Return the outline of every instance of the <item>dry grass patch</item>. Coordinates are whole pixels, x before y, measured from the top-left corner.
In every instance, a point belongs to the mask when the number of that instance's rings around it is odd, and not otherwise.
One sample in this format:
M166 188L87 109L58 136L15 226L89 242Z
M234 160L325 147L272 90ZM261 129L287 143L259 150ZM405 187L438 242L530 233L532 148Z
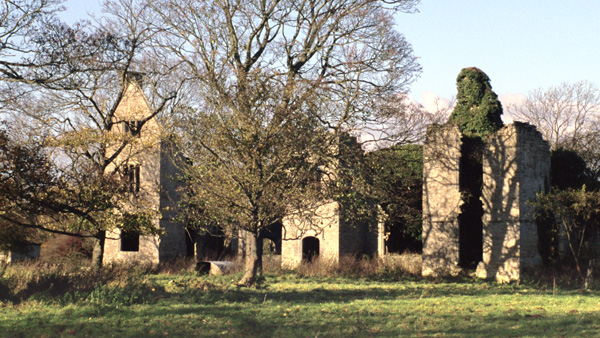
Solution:
M340 276L363 277L379 275L385 273L394 273L404 275L420 275L422 262L420 254L408 253L404 253L399 255L387 255L383 257L377 257L373 258L367 257L358 258L354 256L344 256L340 258L339 262L335 260L318 259L308 262L303 262L295 271L302 276Z

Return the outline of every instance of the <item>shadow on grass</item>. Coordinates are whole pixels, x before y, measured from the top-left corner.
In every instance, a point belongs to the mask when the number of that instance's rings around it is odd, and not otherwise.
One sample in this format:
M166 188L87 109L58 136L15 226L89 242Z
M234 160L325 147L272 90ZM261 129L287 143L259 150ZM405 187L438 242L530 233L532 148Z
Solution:
M104 336L110 334L121 337L158 336L193 337L238 336L267 337L363 337L432 336L439 335L452 337L543 336L600 336L600 315L589 307L597 293L562 292L557 296L525 286L477 282L465 278L441 279L430 281L409 278L398 280L364 278L324 277L301 278L290 275L278 276L267 276L265 287L236 289L222 283L227 279L191 278L182 279L176 289L165 288L163 283L170 283L166 278L156 278L160 284L155 288L145 288L144 303L135 304L74 302L65 306L59 304L37 307L30 311L23 307L5 308L0 311L0 336L40 336L49 332L51 336ZM554 308L547 307L548 299L557 304ZM586 308L580 308L581 301L585 302ZM532 294L538 297L529 297L525 294Z
M216 336L237 337L364 337L433 336L458 337L497 337L596 336L600 333L599 314L572 310L561 313L548 313L542 308L532 311L506 309L502 312L477 313L470 309L471 304L467 303L462 311L445 312L421 307L418 302L408 307L396 302L387 306L364 306L352 301L339 302L330 298L327 303L320 304L307 301L308 296L298 296L289 301L266 300L260 303L254 292L250 292L247 299L230 302L217 298L203 300L207 302L180 305L162 303L137 309L133 311L108 309L98 312L99 317L80 325L53 324L56 320L47 318L48 314L41 314L29 325L44 322L45 329L55 332L62 330L92 333L102 330L123 336L153 336L212 337ZM346 292L325 292L321 296L342 295ZM11 322L2 320L0 326L11 327ZM285 293L288 297L298 293ZM60 313L53 316L61 317Z

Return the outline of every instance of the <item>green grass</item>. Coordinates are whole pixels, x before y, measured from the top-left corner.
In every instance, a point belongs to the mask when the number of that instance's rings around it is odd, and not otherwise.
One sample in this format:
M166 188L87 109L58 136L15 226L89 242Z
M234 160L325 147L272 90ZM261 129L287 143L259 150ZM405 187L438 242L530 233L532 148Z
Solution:
M0 336L13 337L165 337L401 337L595 337L600 336L600 300L598 291L558 290L544 290L525 285L498 285L465 278L450 280L429 280L392 274L367 277L303 277L293 273L268 274L262 287L237 289L231 282L240 276L198 277L189 273L175 275L157 274L138 279L137 284L111 283L88 292L51 297L36 295L20 302L4 302L0 307Z

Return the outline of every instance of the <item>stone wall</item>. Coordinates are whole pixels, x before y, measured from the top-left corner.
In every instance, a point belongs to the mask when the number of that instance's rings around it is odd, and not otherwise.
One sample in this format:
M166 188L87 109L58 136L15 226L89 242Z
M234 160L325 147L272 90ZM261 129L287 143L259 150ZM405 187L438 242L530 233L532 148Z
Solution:
M371 226L365 222L347 221L353 217L346 217L344 206L337 201L325 200L308 205L309 201L305 201L306 207L301 210L296 210L284 218L282 222L282 237L281 252L282 266L286 268L294 268L301 264L303 257L303 240L310 236L319 240L319 259L337 262L343 256L352 256L366 254L375 254L378 248L378 233L376 225ZM337 152L336 160L323 170L328 174L323 175L321 182L325 185L339 179L338 175L347 173L352 174L356 162L362 160L363 152L355 138L347 135L342 135L336 145L331 150ZM349 177L347 184L351 186L353 180Z
M303 238L314 237L319 240L319 257L330 262L338 262L342 256L352 256L364 254L377 254L378 229L371 229L367 223L345 221L343 207L337 202L329 202L319 206L312 210L305 210L284 218L282 236L283 237L281 254L283 267L292 269L301 264L303 257Z
M456 125L450 124L446 125L432 125L428 128L424 145L423 182L423 256L422 275L427 276L434 276L457 273L459 261L459 229L458 218L462 201L459 183L460 175L460 164L462 140L462 135Z
M538 247L538 236L533 211L528 202L534 199L536 194L549 189L550 169L550 152L548 144L534 126L519 122L506 126L488 139L483 158L483 190L481 198L484 206L483 227L483 260L476 269L479 278L494 278L502 283L519 280L523 268L538 266L541 262Z
M104 248L103 264L115 262L140 262L152 264L157 264L160 262L159 257L159 250L160 236L140 236L139 241L139 249L136 251L125 251L121 250L121 232L118 228L106 233L106 238Z
M316 207L312 210L307 210L299 211L283 219L282 248L282 266L286 268L296 268L302 261L303 257L302 240L307 237L316 237L319 241L319 258L329 260L338 261L341 253L340 248L340 206L338 202L329 202Z
M159 257L160 261L165 261L179 256L183 256L187 255L186 238L189 235L181 221L177 219L177 209L180 198L178 190L183 184L176 180L181 171L178 166L184 165L185 161L178 153L171 142L163 141L161 145L160 170L160 181L158 182L160 189L160 203L159 208L161 217L160 222L160 227L166 231L160 238L159 249Z

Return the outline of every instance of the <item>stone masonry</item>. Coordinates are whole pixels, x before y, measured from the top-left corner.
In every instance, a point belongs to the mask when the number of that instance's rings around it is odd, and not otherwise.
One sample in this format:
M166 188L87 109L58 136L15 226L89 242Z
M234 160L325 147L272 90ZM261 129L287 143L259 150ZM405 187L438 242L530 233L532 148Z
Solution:
M528 124L516 122L503 128L488 138L483 155L483 184L481 201L483 205L483 257L477 268L477 275L481 278L494 278L502 283L519 280L523 268L534 267L540 263L537 229L529 202L537 193L548 190L550 174L550 154L549 147L535 127ZM459 178L461 171L460 162L463 137L456 125L431 125L427 132L424 150L423 219L423 258L422 275L427 276L454 275L460 271L460 245L459 218L465 197L461 195Z
M324 203L312 210L305 210L283 219L282 266L286 268L296 268L304 259L303 240L309 237L317 238L319 245L318 258L333 262L339 262L340 257L364 254L374 254L377 244L377 235L370 229L368 224L355 222L349 222L345 220L343 206L335 202Z
M288 268L295 268L302 262L303 256L303 240L308 237L313 237L319 240L319 251L318 255L323 259L338 260L340 253L340 230L339 203L335 202L329 202L317 207L313 210L309 210L298 212L294 215L286 217L283 221L282 262L282 266Z
M118 229L107 232L104 248L104 263L119 261L138 261L155 264L165 260L186 254L186 233L183 225L174 220L177 202L176 183L171 179L177 174L178 170L173 160L175 151L168 141L161 140L161 128L156 119L152 118L145 123L132 143L125 148L112 166L106 170L115 170L115 166L122 170L126 167L134 168L136 172L132 176L136 182L128 182L125 178L123 183L136 185L137 199L142 198L150 209L157 211L157 216L154 222L166 232L162 235L145 235L133 234L137 239L137 244L132 247L124 247L124 234ZM152 110L140 87L140 80L136 74L131 74L128 78L128 84L123 98L115 113L115 119L119 122L115 134L125 135L129 132L128 125L136 127L136 122L147 118Z
M306 257L306 240L310 239L314 243L318 243L318 250L316 254L320 259L338 263L341 256L347 256L376 253L378 245L378 231L370 228L377 228L376 226L353 220L348 222L343 204L331 200L329 201L315 202L315 204L302 210L297 210L283 219L281 252L282 266L286 268L296 268ZM351 165L344 164L345 151L360 150L360 146L352 137L345 141L346 146L337 148L339 159L327 169L328 174L323 176L322 180L329 179L335 180L340 167L351 170Z
M537 266L542 262L538 251L538 238L537 229L532 208L527 202L534 199L537 193L547 191L550 184L550 152L548 144L534 126L517 122L503 128L489 138L483 157L483 187L482 200L484 209L483 224L483 260L477 268L477 276L486 279L494 278L500 282L516 281L520 279L522 269Z
M461 155L462 135L457 125L449 124L445 125L431 125L427 131L423 151L424 157L423 194L423 247L422 251L423 263L422 276L436 276L459 273L459 229L458 218L463 201L462 201L459 183L459 168Z

